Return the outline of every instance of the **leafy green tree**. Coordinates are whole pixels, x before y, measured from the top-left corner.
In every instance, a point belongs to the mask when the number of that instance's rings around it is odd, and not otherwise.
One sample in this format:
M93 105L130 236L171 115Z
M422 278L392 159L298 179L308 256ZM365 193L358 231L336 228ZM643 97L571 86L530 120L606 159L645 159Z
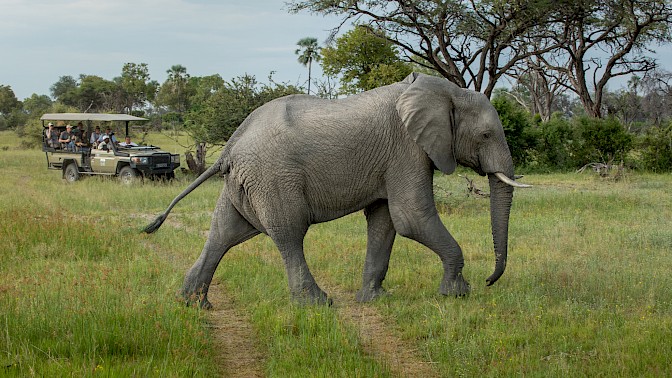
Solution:
M308 68L308 88L307 93L310 94L311 90L310 90L312 78L312 62L314 61L318 62L320 59L320 48L317 39L312 37L307 37L298 41L297 44L299 48L295 50L295 54L298 55L298 62Z
M379 37L377 33L373 33L370 29L362 26L357 26L352 30L337 38L333 47L326 47L322 49L322 65L324 73L332 76L341 75L341 87L340 91L344 94L352 94L400 81L412 71L411 66L400 59L394 45L384 38Z
M93 75L81 75L77 89L73 91L76 95L72 97L73 101L76 97L76 102L68 104L76 107L81 112L102 112L119 109L116 105L114 96L118 86L112 81L106 80L99 76Z
M78 101L76 101L77 81L71 76L61 76L57 82L53 84L50 88L51 96L56 100L64 104L68 105L72 105Z
M178 65L173 65L167 72L168 76L166 80L161 86L158 92L156 100L158 105L167 107L169 111L177 113L180 117L189 107L190 88L189 83L190 76L187 72L186 66Z
M15 94L9 85L0 85L0 130L9 129L17 129L22 126L27 117L23 111L23 103L17 99Z
M185 125L196 141L201 141L216 145L222 145L252 111L270 100L287 95L301 93L300 89L295 86L275 83L265 84L259 83L255 77L250 75L244 75L224 83L223 87L210 95L199 108L187 113L185 120Z
M11 88L11 86L5 85L0 85L0 114L5 115L9 113L15 109L21 107L21 102L17 98L15 94Z
M150 77L147 63L142 63L138 64L134 63L126 63L122 68L122 72L120 84L125 94L125 108L129 113L136 108L143 108L148 98L153 97L153 93L151 94L148 92L154 87L148 85L150 81Z
M32 118L39 117L43 114L48 112L54 102L46 95L40 95L33 93L30 98L26 98L23 102L23 108L27 115Z
M196 151L197 157L193 163L189 163L189 156L186 157L191 170L200 173L205 169L205 158L206 145L223 145L249 114L255 109L267 102L286 95L302 93L300 89L295 86L275 83L269 76L270 84L260 84L253 75L245 75L221 84L219 76L213 76L200 80L200 88L197 92L198 96L203 99L202 103L193 102L191 110L185 114L185 128L196 143Z

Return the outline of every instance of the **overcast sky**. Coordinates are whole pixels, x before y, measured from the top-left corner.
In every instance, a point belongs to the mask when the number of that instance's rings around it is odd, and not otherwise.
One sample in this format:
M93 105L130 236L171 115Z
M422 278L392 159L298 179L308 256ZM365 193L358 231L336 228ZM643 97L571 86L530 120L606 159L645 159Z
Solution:
M321 44L327 38L330 29L338 25L337 20L307 13L288 14L284 0L0 0L0 85L10 85L19 100L29 97L34 93L50 95L49 88L62 76L69 75L77 79L80 74L96 75L108 80L120 76L124 63L148 63L151 79L163 83L166 78L166 71L173 65L182 64L191 76L203 76L219 74L226 80L248 73L256 76L259 81L266 82L269 72L275 71L274 77L276 81L303 85L307 79L307 69L297 62L296 49L298 40L305 37L316 37Z
M284 0L0 0L0 85L10 85L19 100L29 97L34 93L50 95L49 88L63 76L69 75L78 80L79 74L96 75L108 80L120 76L124 63L148 63L151 79L164 83L167 69L176 64L184 65L191 76L220 75L226 80L246 74L255 75L259 81L266 82L270 72L275 70L274 79L279 82L306 85L307 69L298 63L295 53L298 40L305 37L316 37L321 45L340 20L306 13L288 14ZM660 62L668 71L672 66L672 48L668 45L658 48ZM621 88L628 79L620 79L609 83L612 89Z

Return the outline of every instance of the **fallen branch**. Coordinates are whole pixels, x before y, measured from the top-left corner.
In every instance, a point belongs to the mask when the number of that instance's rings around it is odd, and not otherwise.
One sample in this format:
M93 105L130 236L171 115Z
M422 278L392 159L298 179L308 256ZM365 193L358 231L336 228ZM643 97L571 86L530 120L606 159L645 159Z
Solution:
M474 184L472 179L470 179L466 176L458 175L460 177L464 177L467 182L467 196L471 195L472 194L477 197L486 198L490 196L489 193L485 192L477 187Z

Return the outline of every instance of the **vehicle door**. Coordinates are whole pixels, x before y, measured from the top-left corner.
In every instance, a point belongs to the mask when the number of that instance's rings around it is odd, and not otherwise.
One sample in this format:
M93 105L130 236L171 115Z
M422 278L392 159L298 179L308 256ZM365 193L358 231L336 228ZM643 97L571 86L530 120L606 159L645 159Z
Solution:
M92 149L91 152L91 169L96 173L115 174L116 172L117 159L114 154L112 150L106 151L108 150Z

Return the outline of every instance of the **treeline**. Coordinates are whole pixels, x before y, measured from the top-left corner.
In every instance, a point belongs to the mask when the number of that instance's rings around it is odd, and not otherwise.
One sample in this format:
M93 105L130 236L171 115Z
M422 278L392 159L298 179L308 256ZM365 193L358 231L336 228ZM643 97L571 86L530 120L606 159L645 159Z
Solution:
M570 117L561 112L555 112L549 121L542 121L538 115L532 115L508 95L503 92L496 95L492 101L500 116L512 154L516 166L526 171L539 172L552 172L575 171L589 165L602 168L601 174L608 174L608 169L619 167L659 173L672 172L672 121L669 116L656 122L636 122L629 125L614 114L605 118L596 118L581 114Z

